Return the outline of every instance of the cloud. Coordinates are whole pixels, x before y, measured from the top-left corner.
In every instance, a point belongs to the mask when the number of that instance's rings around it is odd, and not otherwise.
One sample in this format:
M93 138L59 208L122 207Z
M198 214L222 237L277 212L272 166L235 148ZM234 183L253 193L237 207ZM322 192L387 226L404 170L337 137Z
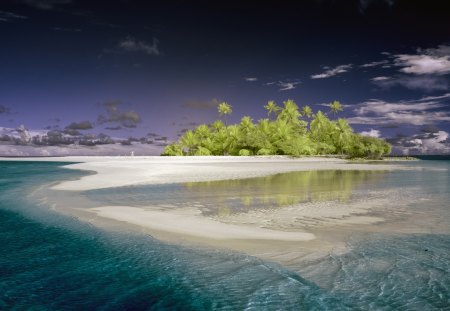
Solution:
M422 111L436 109L445 107L446 105L442 103L433 101L427 101L413 102L409 101L401 102L396 102L392 103L381 100L374 99L365 102L361 104L361 106L355 109L358 115L367 114L367 113L384 114L392 112L413 111Z
M450 74L450 45L443 44L435 48L421 49L417 49L415 54L390 54L384 51L382 54L387 56L388 59L360 65L360 67L367 68L380 66L383 68L390 68L394 66L398 68L398 74L391 76L378 76L371 79L371 82L382 88L389 88L399 86L414 90L421 90L429 92L439 90L447 90L449 87L449 80L443 76Z
M449 56L450 54L450 45L449 45L444 44L440 45L436 48L429 48L424 50L424 51L426 54L438 57L443 56ZM420 52L423 50L419 49L417 50Z
M358 116L348 118L349 123L356 124L374 124L381 125L385 124L390 125L396 124L425 125L433 123L450 122L450 117L449 113L443 110L447 109L450 98L450 92L439 96L429 96L414 100L394 102L388 102L381 100L374 99L361 103L353 110Z
M368 131L364 131L360 132L361 135L366 136L379 138L381 135L381 134L379 130L371 129Z
M376 82L381 81L385 81L390 79L390 77L384 76L377 76L379 77L375 77L370 80Z
M258 78L254 77L244 77L244 80L248 82L254 82L258 81Z
M116 123L124 127L129 128L136 128L137 124L141 122L141 118L139 114L132 110L126 111L120 111L118 107L122 104L118 101L110 101L103 104L106 108L106 116L102 115L98 116L97 120L98 124L112 123Z
M294 89L298 86L297 85L301 83L300 81L271 81L273 82L268 82L264 84L268 86L275 85L279 87L279 91L285 91Z
M113 131L117 130L121 130L122 128L122 126L113 126L111 127L105 127L105 130L113 130Z
M380 125L385 124L403 124L414 125L418 126L428 124L434 122L450 122L450 116L446 113L440 112L424 113L416 114L409 112L392 112L382 116L373 117L361 116L348 118L347 121L351 124L376 124Z
M280 87L279 91L284 91L291 90L296 88L296 85L300 84L300 82L284 82L280 81L276 84Z
M8 114L10 111L9 107L8 107L1 105L0 106L0 114Z
M449 88L449 83L445 78L438 76L427 75L423 76L409 76L403 75L401 76L388 77L384 76L376 77L371 79L372 83L382 88L388 89L396 86L400 86L405 87L412 90L421 90L429 92L433 91L446 90Z
M439 132L439 128L434 125L430 124L431 125L426 125L421 128L421 132L426 133L435 133Z
M387 141L392 145L394 154L414 155L415 154L450 154L450 148L449 133L445 131L438 130L437 132L434 131L432 132L416 134L411 136L406 136L400 135L396 137L392 138L388 138Z
M93 127L92 123L91 122L86 120L87 121L83 121L76 123L78 122L72 122L70 125L66 126L66 129L77 130L83 130L92 129Z
M55 10L59 6L70 4L74 1L70 0L22 0L22 2L28 5L37 9L46 10Z
M153 40L151 44L144 41L138 41L132 37L128 37L120 41L118 45L121 50L128 52L142 52L148 55L160 55L160 51L158 45L159 45L159 41L157 38L153 38Z
M182 105L182 107L196 109L207 109L216 108L222 101L216 98L213 98L213 99L205 101L198 100L190 101Z
M62 132L62 133L72 136L78 136L82 135L82 133L75 129L65 128Z
M443 56L423 55L413 55L402 54L398 55L395 55L395 65L401 67L400 71L405 73L412 74L420 75L427 74L446 74L450 73L450 63L449 56Z
M323 73L319 74L311 75L311 79L320 79L327 78L341 74L347 72L352 68L352 64L346 64L344 65L340 65L334 68L329 69L327 70Z
M130 156L132 150L136 156L143 155L159 155L163 152L164 146L163 144L143 144L141 143L125 146L118 143L114 144L104 144L91 146L83 145L69 145L47 146L33 146L11 145L4 145L0 144L0 156L66 156L70 155L77 156Z
M399 71L407 74L422 75L444 75L450 73L450 45L440 45L436 48L420 49L416 49L416 54L398 54L390 56L393 60L395 66L400 67Z
M368 63L361 65L359 66L362 68L366 68L375 67L383 65L386 65L390 62L387 60L384 60L380 61L376 61Z
M28 19L26 16L18 14L12 12L4 11L0 11L0 22L9 22L21 20Z

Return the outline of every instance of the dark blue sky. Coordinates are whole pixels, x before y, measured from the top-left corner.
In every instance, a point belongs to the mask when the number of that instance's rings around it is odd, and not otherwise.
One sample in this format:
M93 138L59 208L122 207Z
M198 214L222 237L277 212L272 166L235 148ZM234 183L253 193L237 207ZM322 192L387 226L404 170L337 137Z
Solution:
M0 127L15 129L22 124L30 130L74 128L82 133L104 133L113 137L140 137L153 133L174 138L181 130L199 122L209 122L217 118L216 103L225 100L233 106L232 122L245 115L250 115L256 120L265 116L263 105L269 100L283 101L292 98L299 104L328 111L323 105L337 99L346 107L342 115L348 118L357 132L388 138L398 149L413 152L450 153L448 134L450 130L450 7L447 1L378 0L342 1L331 0L246 2L237 1L151 1L7 0L0 3Z

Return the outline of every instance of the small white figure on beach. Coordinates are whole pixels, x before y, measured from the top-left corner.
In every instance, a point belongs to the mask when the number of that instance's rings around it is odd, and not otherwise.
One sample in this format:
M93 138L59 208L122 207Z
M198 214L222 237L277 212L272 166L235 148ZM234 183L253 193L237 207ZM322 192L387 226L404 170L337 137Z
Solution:
M134 151L131 151L130 154L131 157L134 157Z

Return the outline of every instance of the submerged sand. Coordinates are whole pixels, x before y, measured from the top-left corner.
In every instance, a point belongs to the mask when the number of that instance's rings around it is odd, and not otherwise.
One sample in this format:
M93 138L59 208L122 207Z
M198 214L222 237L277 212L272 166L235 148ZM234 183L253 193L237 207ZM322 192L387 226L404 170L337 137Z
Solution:
M349 226L375 224L384 219L370 214L371 208L384 204L380 201L340 205L336 203L313 206L306 204L298 204L275 210L250 211L225 217L206 217L195 206L169 209L149 203L148 206L94 206L74 214L83 219L99 225L105 219L123 223L162 239L177 241L199 242L204 245L222 246L243 251L281 262L303 256L312 250L319 251L342 246L344 241L336 235L329 235L327 239L319 241L322 237L321 231L334 226ZM264 176L295 171L330 170L356 170L387 171L399 168L398 166L378 163L377 165L350 162L342 159L321 157L313 158L294 158L277 157L84 157L42 158L38 160L52 161L81 162L64 166L71 169L85 170L94 172L77 180L65 181L51 187L66 194L105 188L128 186L236 179ZM76 200L70 201L76 205ZM54 208L59 203L53 203Z
M55 190L78 191L143 184L160 184L247 178L294 171L319 170L393 170L393 165L381 165L357 164L335 158L302 158L296 159L285 157L150 157L146 158L125 158L91 159L82 163L69 165L68 168L95 171L96 173L77 180L64 182L53 187ZM302 211L302 208L293 207L272 213L266 211L264 215L254 215L250 213L225 219L218 219L202 216L199 210L194 207L166 210L151 206L149 201L149 206L142 208L130 206L100 206L92 209L98 216L124 222L146 228L179 235L222 240L260 240L305 241L314 239L314 234L302 231L306 228L282 228L283 225L264 228L265 224L254 220L262 218L276 219L306 216L316 218L332 219L337 223L355 223L364 224L378 222L381 218L355 215L366 213L368 209L354 208L339 209L332 207Z

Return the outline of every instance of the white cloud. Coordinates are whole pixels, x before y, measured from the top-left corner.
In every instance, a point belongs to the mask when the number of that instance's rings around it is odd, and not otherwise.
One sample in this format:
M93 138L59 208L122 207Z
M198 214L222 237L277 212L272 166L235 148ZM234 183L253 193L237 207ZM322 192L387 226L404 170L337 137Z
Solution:
M254 82L258 81L258 78L254 77L245 77L244 80L248 82Z
M399 70L404 73L418 75L444 75L450 73L450 45L441 45L436 48L422 49L417 49L416 54L398 54L390 56L393 60L395 66L401 67Z
M406 112L402 112L398 113L393 112L387 114L384 116L368 117L370 116L361 116L348 118L347 121L351 124L374 124L381 125L402 124L406 124L419 126L433 123L446 122L450 122L450 115L443 113L429 113L415 114Z
M401 54L399 55L395 55L395 65L401 67L400 71L405 73L409 73L418 75L429 74L445 74L450 73L450 63L449 56L445 56L423 55L425 54L417 55L413 55Z
M430 133L418 134L407 137L393 138L387 140L392 144L394 153L401 153L406 155L411 154L450 154L449 132L444 131L439 131L435 133Z
M375 77L370 80L372 81L376 81L374 82L379 81L383 81L391 79L389 78L391 77L381 76L377 76L379 77Z
M119 42L119 48L125 51L130 52L142 52L149 55L160 55L160 51L158 45L159 45L159 41L157 38L153 38L153 40L152 44L142 41L138 41L132 37L128 37L123 40Z
M338 75L339 74L347 72L352 68L352 64L348 64L344 65L341 65L327 70L323 73L319 74L311 75L311 79L320 79L327 78Z
M388 64L390 62L387 60L384 60L380 61L376 61L369 63L365 63L367 64L360 65L360 67L365 68L375 67Z
M297 85L301 83L300 81L271 81L273 82L269 82L265 83L265 85L270 86L275 85L279 87L279 91L286 91L295 89L297 86Z
M365 68L380 66L383 68L390 68L394 66L398 68L399 74L391 77L387 76L378 76L371 79L371 82L383 88L389 88L397 86L401 86L413 90L422 90L426 91L447 90L449 87L449 81L444 76L450 73L450 45L439 45L437 48L417 49L415 54L395 54L383 53L388 59L360 65L360 67Z
M379 130L371 129L368 131L364 131L360 132L361 135L366 136L379 138L381 135L381 134Z
M425 49L424 52L429 55L438 56L436 57L445 56L449 56L450 54L450 45L440 45L436 48L433 48ZM420 52L423 50L419 49L418 52Z
M412 111L422 111L440 108L445 107L445 104L437 102L429 101L423 101L415 103L411 103L411 101L392 103L387 102L382 100L378 100L374 99L365 102L361 104L361 106L355 109L358 115L361 115L369 113L382 114L393 112Z
M450 98L450 92L439 96L434 96L424 97L420 99L406 101L392 102L387 102L382 100L372 99L362 103L353 111L358 115L348 119L349 123L354 124L399 124L422 125L446 122L450 122L450 113L443 111L436 111L447 107L447 103Z
M425 101L436 100L445 99L449 98L450 100L450 93L445 93L445 94L437 96L427 96L417 100L413 100L409 102L416 102Z
M276 84L281 88L279 90L281 91L285 91L295 89L296 87L300 82L284 82L280 81Z
M433 91L442 90L446 90L449 88L449 84L447 80L440 76L425 75L423 76L411 76L401 75L403 76L388 77L384 76L376 77L371 79L372 83L373 83L382 88L389 88L397 86L402 86L412 90L423 90L428 92Z

